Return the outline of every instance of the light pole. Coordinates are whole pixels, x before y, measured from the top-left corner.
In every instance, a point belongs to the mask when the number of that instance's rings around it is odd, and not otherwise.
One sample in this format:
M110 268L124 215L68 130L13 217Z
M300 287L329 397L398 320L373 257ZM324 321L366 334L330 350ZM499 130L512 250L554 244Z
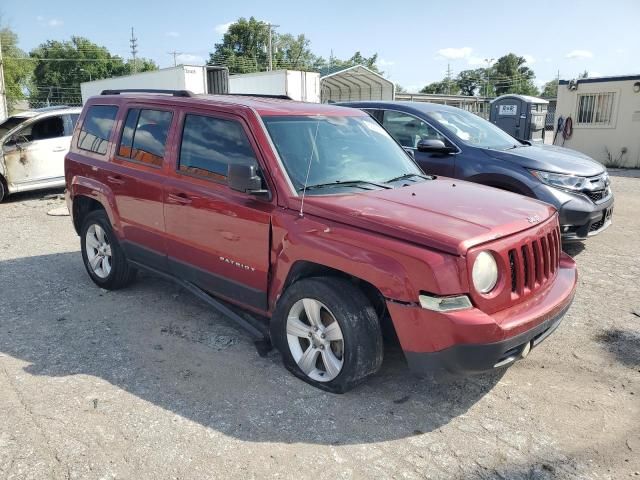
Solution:
M91 72L83 68L81 68L80 71L83 72L87 73L89 77L89 81L92 81L92 77Z

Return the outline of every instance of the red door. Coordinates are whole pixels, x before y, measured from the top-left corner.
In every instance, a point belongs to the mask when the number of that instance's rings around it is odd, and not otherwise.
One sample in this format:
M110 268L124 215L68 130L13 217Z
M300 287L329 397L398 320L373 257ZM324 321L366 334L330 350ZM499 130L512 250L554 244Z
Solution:
M231 114L190 111L181 113L177 147L175 167L169 172L164 188L164 211L169 267L173 274L215 295L261 310L267 310L267 290L269 266L270 221L274 203L232 190L226 184L226 171L229 163L259 164L259 158L254 140L242 119Z
M123 247L129 259L140 262L159 270L167 271L162 185L165 177L164 171L171 155L166 147L175 113L163 106L140 105L130 105L124 113L123 123L106 181L114 193L120 218L123 237Z

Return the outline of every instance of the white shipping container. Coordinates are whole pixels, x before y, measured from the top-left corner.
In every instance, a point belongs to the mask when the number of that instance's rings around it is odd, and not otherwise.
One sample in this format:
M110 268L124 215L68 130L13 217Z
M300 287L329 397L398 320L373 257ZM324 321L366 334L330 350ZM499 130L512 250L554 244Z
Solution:
M81 83L81 92L83 104L90 96L99 95L103 90L114 89L152 89L175 90L188 90L196 94L213 93L227 93L216 89L220 88L208 84L208 71L219 72L221 67L194 66L190 65L182 65L173 67L123 76ZM226 76L226 69L223 74Z
M229 78L229 93L237 94L285 95L294 100L318 103L320 102L320 75L316 72L308 72L289 70L278 70L276 71L231 75Z

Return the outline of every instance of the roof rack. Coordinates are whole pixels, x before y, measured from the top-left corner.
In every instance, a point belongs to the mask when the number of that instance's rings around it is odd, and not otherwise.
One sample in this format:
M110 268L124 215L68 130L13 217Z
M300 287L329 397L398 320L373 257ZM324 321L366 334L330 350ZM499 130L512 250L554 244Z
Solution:
M191 91L187 90L179 90L157 89L109 89L101 91L101 95L117 95L125 93L141 93L160 94L171 95L177 97L194 97L195 95Z
M240 96L250 97L263 98L269 98L287 100L293 100L290 96L286 95L268 94L262 94L242 93L229 93L223 95Z

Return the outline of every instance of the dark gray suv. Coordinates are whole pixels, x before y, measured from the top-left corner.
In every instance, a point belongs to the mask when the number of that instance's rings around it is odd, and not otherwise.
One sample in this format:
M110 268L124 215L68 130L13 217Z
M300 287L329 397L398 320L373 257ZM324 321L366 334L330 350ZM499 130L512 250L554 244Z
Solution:
M413 153L415 159L425 172L479 183L518 193L550 203L559 210L563 241L584 240L603 231L611 224L614 200L607 171L602 164L574 150L548 145L539 145L517 140L489 122L469 112L449 106L419 102L368 101L339 103L341 105L363 109L378 120L401 145Z

